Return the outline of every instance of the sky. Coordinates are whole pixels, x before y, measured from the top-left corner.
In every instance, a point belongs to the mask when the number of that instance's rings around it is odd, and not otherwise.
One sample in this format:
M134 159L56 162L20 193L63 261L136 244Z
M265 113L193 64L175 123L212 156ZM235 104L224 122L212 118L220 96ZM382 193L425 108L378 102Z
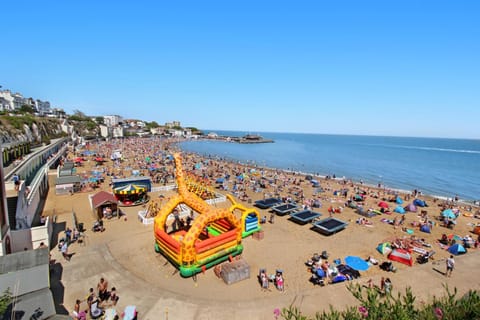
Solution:
M177 120L184 126L213 130L236 130L248 132L291 132L460 138L480 139L480 1L411 0L291 1L234 0L204 1L29 1L2 1L0 67L0 86L25 96L48 101L69 113L79 110L88 115L95 116L118 114L123 117L163 123Z

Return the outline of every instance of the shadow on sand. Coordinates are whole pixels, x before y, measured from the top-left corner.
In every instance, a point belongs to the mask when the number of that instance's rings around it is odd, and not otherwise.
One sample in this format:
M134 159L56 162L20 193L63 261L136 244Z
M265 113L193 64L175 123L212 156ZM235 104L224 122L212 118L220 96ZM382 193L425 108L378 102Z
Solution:
M57 314L68 315L69 313L63 305L64 301L64 293L65 289L61 281L63 272L63 268L62 264L52 259L50 267L50 287L54 300L55 310Z

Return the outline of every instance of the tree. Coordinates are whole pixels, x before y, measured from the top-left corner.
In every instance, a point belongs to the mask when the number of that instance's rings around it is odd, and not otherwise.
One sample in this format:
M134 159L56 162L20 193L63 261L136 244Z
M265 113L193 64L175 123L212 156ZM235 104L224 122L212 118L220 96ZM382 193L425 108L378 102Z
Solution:
M77 109L75 110L73 110L73 115L74 115L81 118L86 118L86 115L81 111Z
M12 295L10 291L10 288L7 288L0 297L0 316L3 316L5 312L10 304L12 300Z
M95 122L98 124L104 124L104 118L100 116L98 116L95 118Z
M35 113L35 111L33 107L29 105L25 104L21 106L19 110L22 113L27 113L31 114Z

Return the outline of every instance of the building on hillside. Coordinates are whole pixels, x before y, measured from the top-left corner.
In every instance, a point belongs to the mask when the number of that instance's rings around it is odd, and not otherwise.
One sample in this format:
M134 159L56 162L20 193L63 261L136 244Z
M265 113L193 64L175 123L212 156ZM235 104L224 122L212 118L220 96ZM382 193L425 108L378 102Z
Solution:
M36 110L41 116L46 115L51 113L51 107L50 102L37 99L36 101L35 99L35 106Z
M100 135L105 138L117 138L124 137L125 128L120 125L118 125L112 126L114 127L104 125L100 125Z
M165 127L170 128L177 127L181 127L181 125L180 121L171 121L173 122L169 122L165 123Z
M124 127L118 125L112 128L112 136L113 138L117 138L124 137L124 131L125 133Z
M122 117L118 115L105 115L107 116L103 116L104 124L108 127L113 127L119 125L122 121Z
M150 128L150 133L153 135L162 135L166 134L166 132L165 128L161 127L157 127L155 128Z
M11 92L12 91L6 90L0 90L0 111L13 111L15 110L14 97Z

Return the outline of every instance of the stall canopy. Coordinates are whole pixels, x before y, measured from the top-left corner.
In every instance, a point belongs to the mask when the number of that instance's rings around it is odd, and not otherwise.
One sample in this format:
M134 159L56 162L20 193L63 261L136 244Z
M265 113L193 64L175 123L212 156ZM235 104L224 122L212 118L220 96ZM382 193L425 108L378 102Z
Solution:
M113 189L113 193L116 194L136 194L144 192L148 191L147 190L147 186L143 185L133 184L127 184L127 185L119 187Z

